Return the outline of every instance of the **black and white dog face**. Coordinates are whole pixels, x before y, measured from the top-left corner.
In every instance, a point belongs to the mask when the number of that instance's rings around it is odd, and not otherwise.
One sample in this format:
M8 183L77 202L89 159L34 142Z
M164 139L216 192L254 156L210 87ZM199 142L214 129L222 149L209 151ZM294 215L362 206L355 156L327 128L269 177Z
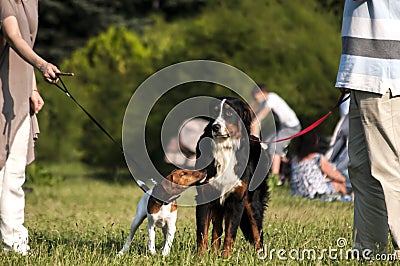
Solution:
M249 134L253 116L253 112L245 102L237 98L227 97L222 97L210 103L210 115L211 119L200 142L199 149L197 155L202 155L197 157L196 167L206 167L209 176L206 180L212 188L207 192L210 197L212 191L217 193L212 196L219 199L222 205L226 198L238 188L243 188L243 184L241 178L246 170L250 156L250 147ZM211 138L213 142L201 142L207 137Z
M212 133L213 138L227 138L240 139L244 137L248 137L250 130L251 123L254 116L254 114L250 107L245 103L239 99L230 97L225 97L219 99L214 102L211 106L210 114L213 119L211 123L211 127Z

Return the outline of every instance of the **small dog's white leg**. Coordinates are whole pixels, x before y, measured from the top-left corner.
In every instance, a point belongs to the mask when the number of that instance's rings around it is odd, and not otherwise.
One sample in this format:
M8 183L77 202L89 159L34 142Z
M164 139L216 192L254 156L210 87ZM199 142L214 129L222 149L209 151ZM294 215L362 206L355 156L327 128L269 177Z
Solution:
M137 229L141 224L143 221L147 216L147 204L149 196L146 193L141 199L138 204L137 210L136 211L136 215L131 224L130 231L130 235L128 236L126 241L123 247L119 252L118 255L120 256L125 254L129 248L130 245L134 235Z
M148 246L150 254L154 255L156 253L155 244L155 234L156 236L154 221L150 221L150 217L149 216L148 227L148 235L149 239L148 242Z
M162 230L164 237L164 243L162 253L163 256L167 256L170 252L170 245L169 247L167 239L168 237L168 233L169 227L168 229L168 224L166 224L162 229Z
M171 247L173 242L176 229L177 211L173 211L175 212L171 213L171 217L163 229L164 236L165 240L163 249L162 254L164 256L165 256L169 255Z

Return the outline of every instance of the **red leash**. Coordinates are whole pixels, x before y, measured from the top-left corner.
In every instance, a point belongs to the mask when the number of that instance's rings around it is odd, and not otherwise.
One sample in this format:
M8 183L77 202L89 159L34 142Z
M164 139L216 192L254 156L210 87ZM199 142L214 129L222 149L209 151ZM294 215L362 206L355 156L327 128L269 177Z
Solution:
M336 109L344 102L349 99L350 95L346 97L344 97L346 93L342 93L335 106L325 115L313 123L309 126L297 133L289 137L281 139L270 141L266 141L251 139L253 141L257 142L270 144L271 143L276 143L284 141L293 139L302 135L314 129L318 126L330 116L333 112Z

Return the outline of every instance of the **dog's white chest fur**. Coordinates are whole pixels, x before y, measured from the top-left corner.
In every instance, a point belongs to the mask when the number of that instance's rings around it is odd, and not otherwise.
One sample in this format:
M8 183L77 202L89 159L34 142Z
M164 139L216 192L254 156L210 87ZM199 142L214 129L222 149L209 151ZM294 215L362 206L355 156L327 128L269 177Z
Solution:
M216 176L210 180L210 185L212 186L221 193L220 204L222 204L229 195L236 187L241 185L240 179L235 173L234 168L237 163L236 152L240 146L240 140L233 140L228 138L226 139L216 139L213 153L214 153L216 172Z
M171 220L176 220L177 214L177 210L171 212L172 203L168 203L170 204L163 205L157 213L151 214L147 213L148 218L148 222L149 222L155 225L156 227L161 228L165 227L167 224L171 222Z

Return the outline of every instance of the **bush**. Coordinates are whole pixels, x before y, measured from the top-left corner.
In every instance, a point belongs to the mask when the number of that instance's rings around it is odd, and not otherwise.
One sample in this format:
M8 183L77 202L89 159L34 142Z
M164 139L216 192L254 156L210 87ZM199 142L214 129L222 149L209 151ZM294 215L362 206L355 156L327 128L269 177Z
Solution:
M36 163L33 163L27 167L26 174L26 184L31 184L49 186L54 186L64 181L64 177L56 175L40 164Z
M75 51L71 57L63 62L61 70L75 72L76 76L65 80L73 95L109 132L120 143L121 127L126 106L135 89L150 75L162 68L178 62L197 59L206 59L224 62L240 69L256 81L265 83L270 90L279 93L297 113L303 125L306 126L326 113L335 103L339 95L334 85L340 54L340 36L338 18L317 0L291 1L286 0L280 1L242 0L244 1L210 1L199 15L167 23L160 17L154 17L154 24L145 29L141 36L122 27L113 27L88 42L86 46ZM119 148L106 137L72 102L59 92L47 90L45 97L47 101L46 108L40 115L43 136L39 141L38 157L47 160L71 161L79 159L93 166L114 170L123 165L124 161ZM189 97L197 95L208 95L217 96L232 94L228 90L212 84L193 83L181 86L163 96L154 107L148 121L148 149L155 164L163 167L163 153L160 147L160 128L165 116L175 104ZM337 120L331 118L319 129L324 134L330 134ZM251 88L243 88L244 93L250 95Z

